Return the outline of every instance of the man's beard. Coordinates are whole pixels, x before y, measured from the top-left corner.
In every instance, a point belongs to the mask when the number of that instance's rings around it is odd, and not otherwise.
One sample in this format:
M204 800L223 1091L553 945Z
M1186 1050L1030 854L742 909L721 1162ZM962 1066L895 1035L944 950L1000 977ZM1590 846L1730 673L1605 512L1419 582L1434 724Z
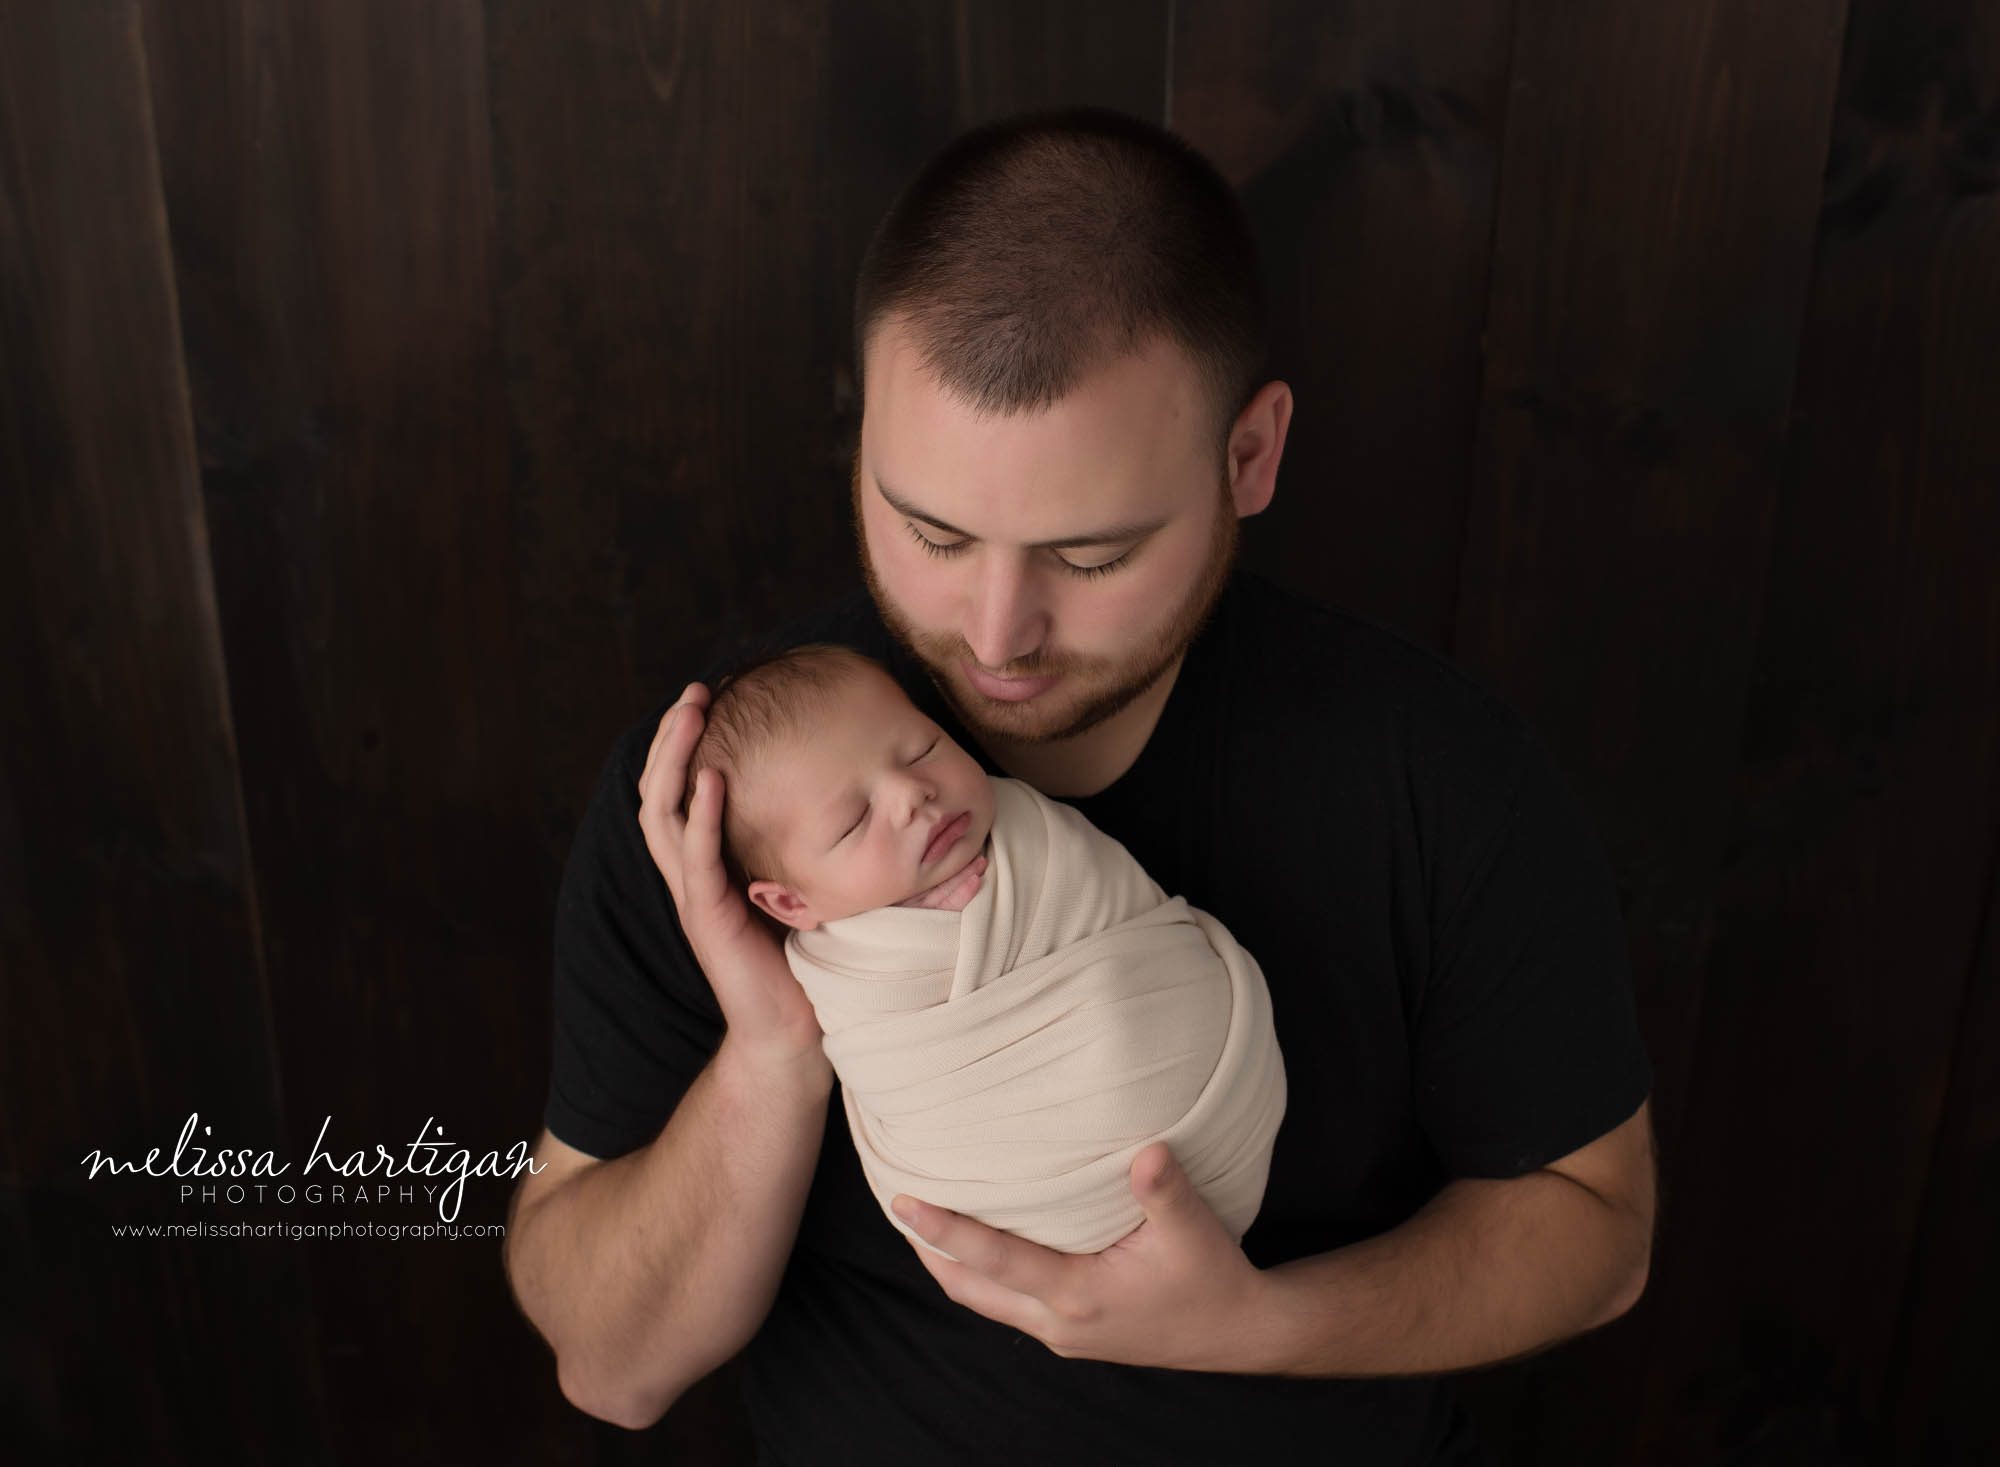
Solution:
M1056 691L1093 673L1103 685L1054 725L1036 726L1033 704L1042 702L1049 694L1016 705L978 697L970 706L961 698L951 672L966 661L979 665L961 635L918 631L890 600L870 561L861 515L858 480L850 504L864 579L885 626L926 671L968 732L983 740L1042 745L1069 739L1095 728L1133 704L1169 670L1197 637L1227 585L1239 549L1240 525L1225 483L1219 492L1206 561L1181 604L1148 645L1133 656L1108 668L1101 660L1082 664L1060 653L1009 666L1001 675L1017 678L1062 674Z

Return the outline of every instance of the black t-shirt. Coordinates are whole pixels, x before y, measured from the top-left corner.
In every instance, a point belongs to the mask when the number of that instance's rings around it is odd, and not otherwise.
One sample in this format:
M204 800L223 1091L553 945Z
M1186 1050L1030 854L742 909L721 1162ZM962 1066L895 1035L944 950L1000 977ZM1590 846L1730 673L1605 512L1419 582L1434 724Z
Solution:
M1151 738L1132 767L1102 793L1068 802L1125 845L1162 888L1215 915L1257 959L1268 983L1289 1093L1261 1210L1241 1246L1259 1268L1337 1248L1397 1227L1455 1177L1515 1177L1568 1154L1627 1120L1651 1091L1651 1066L1636 1025L1619 904L1601 842L1544 747L1514 710L1441 658L1357 616L1309 602L1239 567L1187 658ZM876 1206L835 1095L798 1236L773 1308L743 1357L744 1387L764 1463L980 1463L1421 1463L1444 1460L1465 1438L1447 1377L1304 1379L1161 1370L1058 1357L1031 1337L949 1301ZM722 1018L636 825L637 779L665 702L617 742L570 853L556 920L553 1071L545 1124L559 1140L600 1159L650 1143L721 1041ZM770 642L844 642L882 660L923 711L998 775L860 591Z

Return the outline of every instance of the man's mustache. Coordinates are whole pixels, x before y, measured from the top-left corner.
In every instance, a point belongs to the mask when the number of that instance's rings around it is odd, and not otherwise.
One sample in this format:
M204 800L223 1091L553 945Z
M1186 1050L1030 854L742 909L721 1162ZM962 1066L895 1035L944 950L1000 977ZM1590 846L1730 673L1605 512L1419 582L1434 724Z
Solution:
M1011 664L1003 669L986 669L973 655L969 646L961 641L951 645L920 637L915 641L918 649L926 659L940 665L968 662L996 678L1015 679L1056 675L1072 675L1087 670L1068 660L1039 659L1035 662Z

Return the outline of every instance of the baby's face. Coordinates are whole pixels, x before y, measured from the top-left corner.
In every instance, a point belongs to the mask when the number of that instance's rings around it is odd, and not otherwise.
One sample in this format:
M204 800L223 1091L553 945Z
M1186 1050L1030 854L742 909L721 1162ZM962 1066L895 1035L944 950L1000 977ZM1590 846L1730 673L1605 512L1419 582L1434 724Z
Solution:
M751 882L749 900L789 926L801 929L908 900L957 875L982 852L993 821L993 788L979 764L911 703L888 675L869 670L847 680L833 706L804 739L796 739L761 760L750 805L792 883Z

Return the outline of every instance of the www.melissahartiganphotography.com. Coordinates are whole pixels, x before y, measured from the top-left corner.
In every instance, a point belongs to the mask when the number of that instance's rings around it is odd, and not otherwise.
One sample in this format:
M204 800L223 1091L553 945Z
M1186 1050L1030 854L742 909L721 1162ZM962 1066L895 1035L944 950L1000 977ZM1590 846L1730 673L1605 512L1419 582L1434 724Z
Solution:
M446 1239L451 1240L505 1237L505 1224L459 1224L297 1223L212 1223L205 1220L186 1224L112 1224L110 1230L112 1237L224 1239L257 1238L279 1238L293 1240L316 1238Z

